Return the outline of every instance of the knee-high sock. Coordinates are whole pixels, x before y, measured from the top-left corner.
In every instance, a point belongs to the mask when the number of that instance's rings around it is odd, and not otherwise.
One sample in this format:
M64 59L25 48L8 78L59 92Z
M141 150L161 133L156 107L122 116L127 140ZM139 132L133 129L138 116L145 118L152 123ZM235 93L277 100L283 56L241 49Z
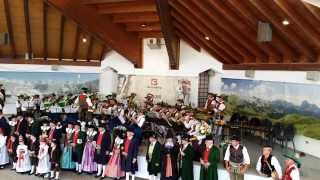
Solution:
M33 174L34 172L35 166L33 165L32 164L30 174Z
M106 165L103 165L102 168L102 173L101 177L105 177Z
M134 180L135 179L135 175L133 174L130 175L132 176L131 180Z
M78 172L79 168L78 163L75 163L76 172L77 170Z
M100 176L101 174L102 169L102 165L100 164L98 164L98 167L97 176Z
M13 163L13 169L17 168L16 167L16 163L14 161Z
M55 179L58 180L59 178L59 174L61 173L57 172L55 174Z
M50 171L50 178L54 178L54 174L55 176L54 172L55 171Z
M78 172L80 172L81 174L82 170L81 164L78 164L78 169L79 167Z
M128 172L124 173L126 174L126 180L129 180L130 173Z

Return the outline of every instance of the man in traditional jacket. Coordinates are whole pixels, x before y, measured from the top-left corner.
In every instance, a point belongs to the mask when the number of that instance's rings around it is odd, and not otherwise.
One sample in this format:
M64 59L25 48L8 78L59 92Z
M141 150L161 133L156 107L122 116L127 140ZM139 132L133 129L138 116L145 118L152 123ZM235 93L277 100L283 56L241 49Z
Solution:
M181 137L181 144L179 156L181 160L181 167L180 172L181 178L183 180L192 180L194 179L193 168L193 161L194 153L193 148L189 140L190 138L187 134L183 134Z
M165 143L162 147L161 152L161 178L159 179L164 180L177 180L178 178L178 172L177 161L178 157L179 149L178 145L174 143L173 138L173 136L170 132L166 137Z
M86 88L82 88L82 92L81 93L78 97L75 102L75 104L79 105L79 115L80 121L88 121L87 117L88 111L88 109L92 107L92 103L90 98L88 94L87 95L88 89Z
M218 174L217 167L220 160L220 155L219 150L214 144L212 135L207 135L205 141L205 147L202 152L202 155L200 159L201 168L200 173L200 180L218 180Z
M250 160L248 152L246 147L240 144L240 137L237 135L233 135L231 139L231 143L227 148L224 159L225 161L225 166L230 175L230 180L243 180L244 178L244 173L247 171L250 164Z
M128 128L126 137L124 141L124 148L122 152L123 157L121 166L123 171L125 171L126 175L126 180L129 180L130 176L132 177L132 180L134 180L135 176L135 172L138 171L138 164L137 160L138 150L138 140L135 138L134 129L130 128Z
M147 150L146 159L148 163L148 169L147 167L150 176L150 180L156 180L159 173L160 173L161 167L160 168L161 160L161 145L158 140L157 137L157 135L153 132L152 132L149 138L149 144Z
M39 137L41 133L41 128L40 128L41 126L39 122L40 121L35 121L34 118L29 116L28 118L27 116L28 125L28 129L30 134L34 135L35 137Z
M76 164L76 171L80 174L82 173L81 162L82 162L82 158L84 147L85 138L86 134L85 132L81 131L81 126L80 122L77 122L75 125L75 130L72 135L72 140L71 145L73 148L73 158L72 156L73 162L77 163Z
M272 178L281 178L282 176L282 170L279 162L276 157L271 154L272 150L272 148L269 144L265 144L262 151L262 155L259 158L256 167L257 172L262 176Z
M106 129L106 125L101 123L99 124L98 133L95 139L96 144L96 148L95 153L94 160L97 164L98 166L98 170L96 176L97 177L101 176L101 178L104 178L105 174L106 164L107 164L109 159L109 155L111 151L111 139L110 132L107 132Z
M296 153L292 152L288 152L288 153L284 155L287 159L285 161L285 169L284 174L282 178L282 180L300 180L299 168L301 167L301 163L299 159L299 155Z
M14 129L14 133L18 136L23 135L21 136L25 137L26 132L28 128L28 123L23 116L18 116L17 118L17 122Z

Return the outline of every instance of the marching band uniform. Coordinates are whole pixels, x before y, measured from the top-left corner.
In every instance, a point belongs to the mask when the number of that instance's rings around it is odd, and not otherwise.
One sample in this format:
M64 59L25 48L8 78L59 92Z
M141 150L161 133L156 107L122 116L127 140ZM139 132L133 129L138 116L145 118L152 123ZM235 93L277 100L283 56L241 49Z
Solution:
M23 173L27 172L31 170L31 167L29 153L27 145L25 145L24 140L22 136L20 136L19 139L19 145L17 146L16 153L17 159L16 168L16 172Z
M94 162L95 147L96 145L95 137L97 133L98 132L94 131L94 126L91 126L91 125L87 127L88 129L86 135L86 143L84 149L82 160L81 167L84 172L91 173L97 171L97 166L96 162Z
M96 142L96 148L94 157L94 161L98 164L98 169L96 177L102 176L100 177L103 178L104 178L106 173L106 164L107 164L109 160L109 156L111 145L111 141L110 132L107 132L105 129L105 124L100 123L99 127L99 131L97 135L95 140Z
M16 109L17 115L22 115L22 108L21 110L22 106L22 103L21 103L23 96L19 95L21 96L18 96L18 98L16 102Z
M124 140L118 136L115 139L113 148L110 159L109 160L105 170L105 176L113 178L119 179L125 176L125 172L122 169L121 165L122 157L121 152L122 154Z
M69 123L68 126L65 131L66 131L64 142L64 146L63 153L61 159L61 167L62 169L66 169L70 170L71 169L75 169L75 164L72 160L72 148L71 144L72 140L72 135L74 132L73 125Z
M50 155L51 170L50 173L50 179L54 179L57 180L59 179L60 169L60 150L55 141L53 141L51 142Z
M185 136L182 136L182 141L186 141L185 142L181 144L180 150L181 164L180 174L182 180L192 180L194 179L193 168L193 157L194 151L192 146L189 142L189 138L186 134Z
M76 164L76 171L80 174L82 173L81 164L82 160L82 156L84 147L85 136L86 136L85 132L81 131L80 128L81 127L80 123L76 123L75 126L75 130L72 135L72 138L71 136L72 141L71 145L73 146L73 152L72 159Z
M50 163L49 158L50 160L49 153L49 146L47 144L45 138L41 139L38 154L38 164L36 172L36 174L43 175L46 177L50 176L49 175L48 173L50 172Z
M147 167L150 177L151 175L150 179L155 180L161 170L161 165L160 167L161 161L161 144L158 142L157 137L155 133L153 133L149 138L150 143L149 144L147 150L146 159L148 163L148 169Z
M216 146L213 145L213 142L212 143L212 144L206 145L202 153L202 156L200 160L201 164L200 176L200 180L218 180L218 174L217 167L220 159L220 155L219 150ZM213 141L213 138L210 134L206 138L206 144L207 142L208 141Z
M6 142L7 136L4 136L2 128L0 128L0 169L3 169L5 165L9 163L9 157L6 145Z
M87 88L82 88L82 92L83 91L78 97L75 101L76 102L74 103L79 105L79 110L78 108L79 113L79 117L80 121L87 121L88 119L87 120L87 115L89 107L92 107L92 103L90 98L87 94Z

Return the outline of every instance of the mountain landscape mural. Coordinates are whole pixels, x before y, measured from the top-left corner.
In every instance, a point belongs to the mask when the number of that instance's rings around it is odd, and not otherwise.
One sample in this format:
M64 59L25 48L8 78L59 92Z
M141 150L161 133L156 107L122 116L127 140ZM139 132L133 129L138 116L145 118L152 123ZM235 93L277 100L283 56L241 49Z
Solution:
M281 82L280 82L234 79L222 78L223 85L221 91L227 98L227 114L232 114L234 111L250 117L257 117L261 119L270 119L274 122L293 123L296 128L298 133L311 138L320 139L320 99L319 95L320 89L319 85L304 84Z

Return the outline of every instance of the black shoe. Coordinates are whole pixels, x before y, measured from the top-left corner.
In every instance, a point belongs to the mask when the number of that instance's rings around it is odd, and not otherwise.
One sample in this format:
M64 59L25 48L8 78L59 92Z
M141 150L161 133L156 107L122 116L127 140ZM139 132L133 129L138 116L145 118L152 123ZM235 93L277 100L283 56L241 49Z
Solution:
M95 175L95 178L97 178L101 176L101 174L99 175Z
M81 175L82 173L83 172L78 172L78 175Z
M4 169L4 166L0 166L0 169Z
M106 179L105 178L105 177L100 177L100 180Z

